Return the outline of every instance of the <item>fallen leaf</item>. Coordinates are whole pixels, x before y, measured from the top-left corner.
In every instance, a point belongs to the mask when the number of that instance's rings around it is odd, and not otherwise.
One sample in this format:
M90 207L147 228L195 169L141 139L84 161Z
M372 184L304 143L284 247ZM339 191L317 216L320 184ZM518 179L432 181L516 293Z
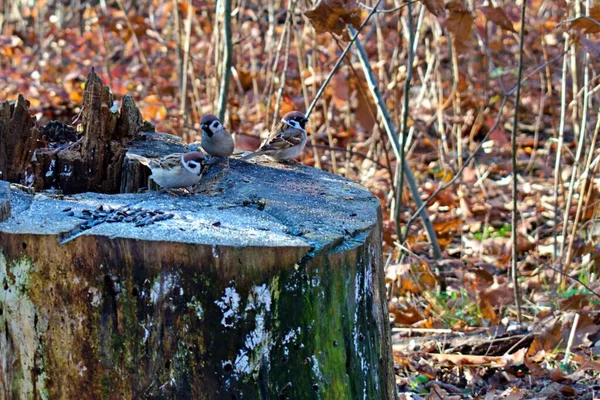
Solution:
M512 365L523 365L526 348L522 348L514 353L503 356L488 356L470 355L448 354L440 354L432 353L431 355L434 360L438 362L446 362L450 364L459 366L470 365L488 365L494 367L506 367Z
M319 0L313 8L303 14L310 19L317 33L331 32L340 36L345 29L347 24L351 24L357 30L361 22L360 13L360 9L357 1L351 0Z
M571 22L570 27L571 29L575 29L583 31L583 33L600 33L600 5L597 5L591 8L588 16L584 16L577 18Z
M484 6L479 8L479 9L485 16L490 21L504 29L517 33L516 29L514 27L512 22L502 8L498 7Z
M446 26L451 35L456 52L460 55L464 54L469 50L472 41L471 36L473 23L474 19L471 13L463 5L462 1L455 0L446 5L446 9L450 12L446 22Z
M444 0L421 0L422 2L428 10L429 11L437 17L442 17L445 13L444 4Z

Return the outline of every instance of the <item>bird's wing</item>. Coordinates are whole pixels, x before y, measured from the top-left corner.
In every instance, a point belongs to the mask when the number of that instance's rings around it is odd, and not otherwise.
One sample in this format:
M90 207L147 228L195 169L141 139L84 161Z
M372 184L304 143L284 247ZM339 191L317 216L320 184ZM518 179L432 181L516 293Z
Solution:
M181 163L182 157L185 153L173 153L160 159L153 160L156 166L161 168L164 170L169 170L175 168L181 167Z
M303 140L302 134L301 130L293 129L289 128L283 130L275 131L265 141L259 150L260 151L271 151L280 150L296 146L301 144Z

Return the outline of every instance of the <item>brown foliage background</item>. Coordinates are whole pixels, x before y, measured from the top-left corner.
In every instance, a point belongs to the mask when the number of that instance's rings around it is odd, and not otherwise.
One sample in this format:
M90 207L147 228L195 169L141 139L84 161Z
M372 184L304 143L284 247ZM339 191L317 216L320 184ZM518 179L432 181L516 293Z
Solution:
M583 349L574 359L594 370L589 353L597 331L598 300L595 294L598 259L596 125L598 118L599 5L586 12L582 4L569 5L564 1L529 0L524 27L519 20L521 3L506 0L484 5L484 1L424 0L411 4L416 31L415 58L409 100L407 156L424 200L458 173L470 154L486 142L456 181L427 204L443 253L442 260L433 260L420 222L406 226L415 208L406 190L399 219L407 238L399 244L393 215L396 163L356 56L352 51L330 83L310 118L311 141L301 161L363 183L380 199L384 217L384 238L390 311L396 326L427 329L508 326L502 318L514 319L510 273L510 137L514 112L518 113L519 212L518 241L520 284L524 291L526 320L534 326L542 326L553 312L570 312L575 295L576 310L586 315L586 336L579 341ZM7 1L0 2L0 99L14 99L21 92L29 101L41 125L54 118L70 123L77 120L82 100L82 82L92 66L111 88L117 100L132 93L142 113L160 131L178 135L191 142L199 139L201 115L216 112L221 67L223 39L215 1L148 0L144 1ZM374 3L345 0L297 1L275 0L237 0L232 5L233 61L226 125L236 132L239 149L253 149L282 113L295 109L306 110L347 43L346 23L359 27ZM360 35L396 128L400 126L409 46L404 2L386 0ZM527 351L499 364L524 363L537 378L564 382L564 374L550 374L531 364L544 359L548 368L561 360L544 358L541 352L565 347L564 332L573 319L559 319ZM423 366L398 355L399 387L419 385L413 378L423 373ZM521 102L516 109L514 102L518 56L518 31L526 29ZM434 288L442 276L447 281L447 296L437 296ZM555 270L562 268L574 279L562 278Z

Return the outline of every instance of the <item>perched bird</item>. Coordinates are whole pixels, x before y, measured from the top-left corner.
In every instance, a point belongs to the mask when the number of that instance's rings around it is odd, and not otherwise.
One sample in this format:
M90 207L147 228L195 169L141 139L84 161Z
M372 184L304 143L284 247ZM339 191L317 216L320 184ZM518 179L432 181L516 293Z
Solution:
M294 159L301 153L306 144L307 140L306 125L307 119L304 114L298 111L293 111L287 113L277 125L257 150L253 153L248 154L240 159L247 160L260 155L264 155L275 161L285 161Z
M148 158L134 154L128 153L129 157L137 160L142 164L150 168L152 172L150 177L160 186L165 189L170 189L183 188L194 185L200 181L203 166L206 161L206 156L198 152L190 152L186 153L173 153L161 158Z
M208 114L203 116L201 120L202 136L201 147L211 156L224 158L230 156L234 150L234 142L231 134L221 123L217 117L211 114Z

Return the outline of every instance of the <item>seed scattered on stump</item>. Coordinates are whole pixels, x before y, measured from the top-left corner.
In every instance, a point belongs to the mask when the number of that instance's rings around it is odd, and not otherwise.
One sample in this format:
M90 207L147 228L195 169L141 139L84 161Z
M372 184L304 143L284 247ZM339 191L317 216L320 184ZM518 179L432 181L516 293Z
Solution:
M85 221L80 226L80 230L85 230L102 223L114 223L118 222L133 223L135 227L141 227L151 225L157 222L172 219L176 215L160 210L150 210L139 207L133 208L129 206L123 206L118 208L106 207L100 205L95 210L83 209L79 218ZM67 212L70 217L76 214L69 208L62 211Z

